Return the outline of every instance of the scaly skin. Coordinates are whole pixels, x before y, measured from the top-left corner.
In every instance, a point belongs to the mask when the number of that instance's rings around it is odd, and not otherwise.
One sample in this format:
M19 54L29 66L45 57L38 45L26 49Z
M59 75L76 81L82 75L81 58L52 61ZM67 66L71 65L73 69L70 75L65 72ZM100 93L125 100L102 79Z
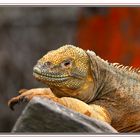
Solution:
M86 115L92 118L98 119L106 122L112 125L116 129L120 132L140 132L140 80L139 71L114 63L109 63L103 60L99 57L92 51L85 51L77 47L70 45L65 45L56 50L48 52L47 54L42 57L34 67L33 72L34 77L38 80L44 83L50 87L48 88L41 88L37 89L25 90L20 91L21 95L13 98L7 103L12 109L15 104L21 101L27 101L31 100L35 96L39 96L43 98L48 98L78 112Z

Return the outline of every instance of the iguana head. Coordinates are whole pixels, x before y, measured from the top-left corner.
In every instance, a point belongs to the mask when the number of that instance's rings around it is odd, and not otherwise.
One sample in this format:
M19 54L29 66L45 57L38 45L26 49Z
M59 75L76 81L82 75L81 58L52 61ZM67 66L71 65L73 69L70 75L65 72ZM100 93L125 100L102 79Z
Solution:
M59 87L65 89L77 89L81 87L84 83L88 73L89 65L88 56L85 51L79 48L72 45L65 45L56 50L54 50L49 52L40 59L34 67L33 70L33 74L37 80L39 80L44 83L48 85L50 87Z

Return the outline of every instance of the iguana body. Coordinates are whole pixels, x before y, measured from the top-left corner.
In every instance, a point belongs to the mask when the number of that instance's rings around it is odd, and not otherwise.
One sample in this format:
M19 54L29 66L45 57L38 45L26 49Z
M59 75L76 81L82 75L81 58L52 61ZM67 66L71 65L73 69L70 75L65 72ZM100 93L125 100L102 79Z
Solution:
M46 88L42 89L32 89L24 92L20 95L11 99L9 102L9 106L12 108L14 104L24 99L30 100L35 96L40 96L45 98L49 98L65 106L90 117L98 119L106 122L112 125L116 129L120 132L140 132L140 78L139 71L114 63L109 63L97 56L94 52L90 51L85 51L77 47L70 45L65 45L58 49L50 52L43 56L38 62L34 68L33 73L36 79L48 85L50 89Z

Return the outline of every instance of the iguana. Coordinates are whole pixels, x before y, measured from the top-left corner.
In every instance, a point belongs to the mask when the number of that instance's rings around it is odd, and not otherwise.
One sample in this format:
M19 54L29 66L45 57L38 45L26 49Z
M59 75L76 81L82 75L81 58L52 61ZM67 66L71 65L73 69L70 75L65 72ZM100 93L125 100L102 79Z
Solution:
M131 67L121 65L117 63L110 63L102 59L98 56L92 51L86 51L78 47L71 45L65 45L56 50L53 50L49 52L41 58L33 68L33 76L38 80L46 84L50 88L39 88L27 90L21 90L20 95L11 99L8 104L13 110L14 105L21 101L27 101L31 100L35 96L39 96L43 98L48 98L69 108L78 112L86 115L92 118L98 119L106 122L113 126L119 132L140 132L140 69L135 69Z

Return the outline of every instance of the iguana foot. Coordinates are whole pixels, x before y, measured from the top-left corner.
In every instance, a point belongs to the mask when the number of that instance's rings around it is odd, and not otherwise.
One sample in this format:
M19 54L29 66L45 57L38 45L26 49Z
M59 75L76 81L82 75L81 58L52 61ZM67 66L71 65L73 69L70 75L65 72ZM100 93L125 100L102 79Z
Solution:
M14 110L14 106L17 104L21 103L22 102L27 102L31 100L34 96L45 97L50 99L55 97L51 90L48 88L36 88L38 89L25 90L27 89L21 90L19 91L20 95L15 97L14 97L8 101L8 106L12 109L10 110ZM56 100L55 98L54 100Z

